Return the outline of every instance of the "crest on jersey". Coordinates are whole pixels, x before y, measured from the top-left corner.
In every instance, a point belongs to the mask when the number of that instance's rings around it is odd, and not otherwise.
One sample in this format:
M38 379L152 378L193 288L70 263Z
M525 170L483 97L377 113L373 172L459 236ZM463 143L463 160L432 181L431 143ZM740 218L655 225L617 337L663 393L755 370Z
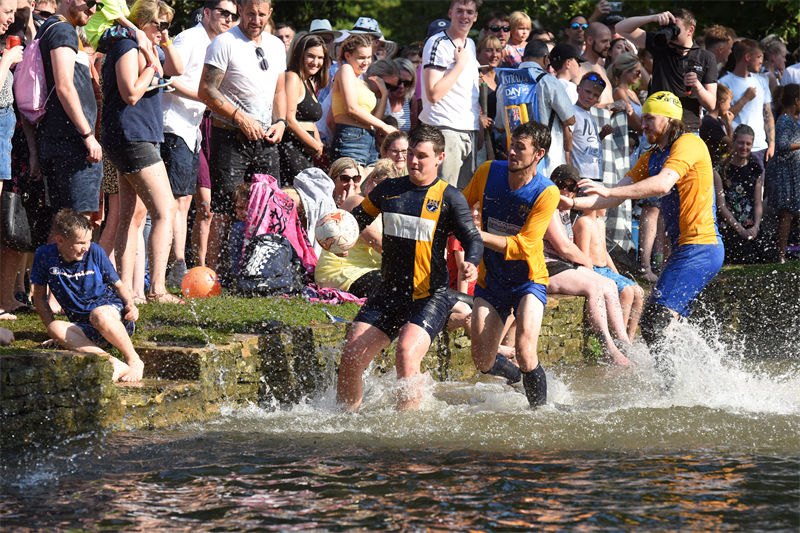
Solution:
M428 199L426 204L426 208L428 212L435 213L439 208L439 204L440 202L434 199Z

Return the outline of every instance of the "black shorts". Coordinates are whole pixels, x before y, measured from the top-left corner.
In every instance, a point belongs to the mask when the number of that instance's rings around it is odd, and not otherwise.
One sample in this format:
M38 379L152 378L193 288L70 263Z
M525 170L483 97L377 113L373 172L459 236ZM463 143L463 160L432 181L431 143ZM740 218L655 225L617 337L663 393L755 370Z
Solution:
M165 140L161 147L161 156L165 165L174 197L177 198L194 195L196 189L200 158L199 151L195 153L180 136L170 133L164 133Z
M120 145L115 146L103 147L105 154L119 172L123 174L132 174L154 165L162 161L158 143L152 142L134 141L136 142L126 142Z
M562 272L572 269L577 269L579 266L573 263L561 260L549 260L545 262L548 273L548 277L552 277Z
M212 199L212 212L233 217L235 213L235 204L232 196L239 184L250 182L253 174L270 174L280 182L280 156L276 146L264 140L248 141L239 130L213 127L211 138L211 158L209 162L210 168Z
M390 291L382 287L378 291L374 292L359 312L354 321L367 323L381 330L391 339L395 339L403 326L407 323L413 323L424 329L432 340L444 327L455 302L454 298L445 288L438 290L428 297L423 299L412 301L406 297L392 297Z

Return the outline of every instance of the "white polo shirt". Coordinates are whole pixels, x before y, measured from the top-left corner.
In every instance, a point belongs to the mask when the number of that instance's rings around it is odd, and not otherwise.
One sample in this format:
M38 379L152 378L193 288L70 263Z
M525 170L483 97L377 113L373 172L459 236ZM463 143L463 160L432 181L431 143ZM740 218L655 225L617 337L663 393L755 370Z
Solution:
M176 92L162 93L162 103L165 133L172 133L182 138L191 151L199 150L200 131L199 126L206 107L204 103L179 96ZM202 72L207 48L211 40L201 23L180 33L173 41L173 46L184 64L184 74L171 78L194 90L198 87Z
M422 110L419 117L422 122L434 126L441 126L464 131L479 130L479 64L477 60L475 44L471 39L466 39L466 49L461 53L469 53L469 61L456 82L445 96L434 105L429 101L426 90L422 89ZM422 56L422 69L433 68L447 73L455 67L455 45L443 30L430 37L424 45Z
M273 101L278 79L286 71L286 54L285 47L281 40L267 32L262 33L260 45L246 37L237 26L216 37L208 48L205 59L205 64L215 67L225 72L224 76L219 88L222 94L240 109L257 120L265 127L272 125L272 113ZM260 47L268 66L266 70L262 69L256 50ZM227 118L214 114L215 118L228 122Z

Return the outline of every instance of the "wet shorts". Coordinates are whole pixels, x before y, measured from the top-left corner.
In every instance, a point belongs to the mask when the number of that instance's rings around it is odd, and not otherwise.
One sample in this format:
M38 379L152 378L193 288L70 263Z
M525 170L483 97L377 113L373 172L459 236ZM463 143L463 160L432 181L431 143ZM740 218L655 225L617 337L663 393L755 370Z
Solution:
M708 283L714 278L721 268L724 260L724 247L721 243L714 245L680 245L671 254L661 274L651 295L653 301L670 309L682 316L688 316L691 310L691 304Z
M480 297L489 303L498 313L504 323L513 309L516 313L520 302L523 297L528 294L532 294L545 306L547 301L546 285L529 281L511 289L507 288L500 288L489 285L485 288L478 286L475 287L475 298Z
M618 291L621 292L625 287L636 285L635 281L615 272L611 269L607 267L594 266L593 270L597 273L615 282Z
M106 340L98 330L91 324L87 315L81 318L77 317L71 321L81 329L88 339L100 347L104 349L111 347L110 343ZM129 336L133 335L135 328L135 323L131 321L122 319L122 312L124 305L118 301L117 302L105 304L115 308L119 313L120 318Z
M546 266L548 273L548 277L552 277L563 272L568 270L577 269L578 265L567 261L559 260L546 260Z
M381 330L391 339L396 338L401 328L407 323L413 323L424 329L432 340L444 328L455 300L446 289L438 290L428 297L419 300L411 301L407 298L390 297L387 290L382 288L371 295L354 320L354 322L363 322L371 325Z

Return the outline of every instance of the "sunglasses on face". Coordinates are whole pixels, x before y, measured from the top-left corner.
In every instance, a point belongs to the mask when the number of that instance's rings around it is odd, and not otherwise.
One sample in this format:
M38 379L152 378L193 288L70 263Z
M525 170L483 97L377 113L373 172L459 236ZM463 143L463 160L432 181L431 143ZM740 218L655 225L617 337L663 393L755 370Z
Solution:
M570 183L566 183L561 185L559 189L568 193L576 193L578 188L576 183L571 181Z
M347 182L351 181L355 183L359 183L361 180L361 176L357 174L355 176L351 175L344 174L340 174L338 178L339 180L343 182Z
M165 31L169 29L171 25L171 23L167 21L152 21L152 25L153 23L159 30L160 31ZM88 6L88 1L87 4Z
M582 29L584 30L588 29L589 25L588 23L580 23L574 22L570 24L570 28L574 30Z
M265 56L262 48L258 47L254 50L259 60L259 66L263 71L267 71L269 68L269 64Z
M221 8L214 8L214 9L220 17L224 19L228 19L235 22L239 20L239 14L231 12Z
M493 25L488 28L490 31L495 33L500 32L508 33L511 29L510 26L506 25L506 26Z
M103 4L102 3L97 1L98 0L86 0L85 4L86 4L87 8L92 9L96 7L102 8Z
M53 16L53 13L46 11L39 11L35 12L37 15L45 19L50 17Z
M397 90L401 88L407 88L411 87L413 82L410 80L401 80L396 85L384 82L386 87L389 91L393 91Z

